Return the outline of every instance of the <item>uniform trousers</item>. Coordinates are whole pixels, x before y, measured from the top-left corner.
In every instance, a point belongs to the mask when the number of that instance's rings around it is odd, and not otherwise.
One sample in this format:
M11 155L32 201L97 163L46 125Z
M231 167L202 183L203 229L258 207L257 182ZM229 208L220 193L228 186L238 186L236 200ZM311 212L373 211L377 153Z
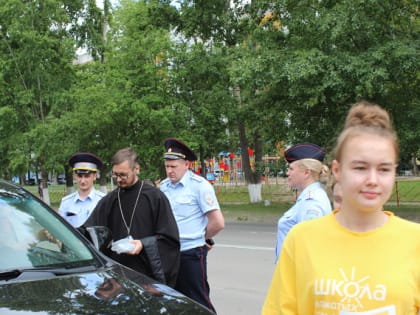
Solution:
M207 253L208 251L207 246L202 246L180 252L181 256L180 267L176 284L175 289L194 300L212 310L216 312L210 300L210 290L207 278Z

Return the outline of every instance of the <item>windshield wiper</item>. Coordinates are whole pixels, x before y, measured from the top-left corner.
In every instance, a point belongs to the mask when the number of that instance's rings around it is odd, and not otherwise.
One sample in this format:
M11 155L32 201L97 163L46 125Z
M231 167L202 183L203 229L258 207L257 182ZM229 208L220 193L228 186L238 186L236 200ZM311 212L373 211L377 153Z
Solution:
M41 277L42 278L52 278L56 276L66 275L79 273L83 273L91 271L96 271L97 267L93 265L85 265L87 266L75 267L68 268L62 267L58 268L54 267L42 267L26 269L16 269L0 272L0 280L7 281L19 278L19 280L37 279Z
M3 280L7 281L11 279L17 278L22 272L22 271L21 271L17 269L8 271L4 272L1 272L0 275L0 279Z

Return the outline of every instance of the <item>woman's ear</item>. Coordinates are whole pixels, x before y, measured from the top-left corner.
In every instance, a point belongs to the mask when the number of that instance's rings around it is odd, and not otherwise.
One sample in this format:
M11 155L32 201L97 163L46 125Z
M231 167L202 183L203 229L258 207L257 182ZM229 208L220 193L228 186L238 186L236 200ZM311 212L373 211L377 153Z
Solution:
M310 169L306 168L304 169L304 173L308 179L309 178L312 177L312 171Z
M333 160L331 169L332 173L334 176L337 182L339 180L340 174L340 164L337 160Z

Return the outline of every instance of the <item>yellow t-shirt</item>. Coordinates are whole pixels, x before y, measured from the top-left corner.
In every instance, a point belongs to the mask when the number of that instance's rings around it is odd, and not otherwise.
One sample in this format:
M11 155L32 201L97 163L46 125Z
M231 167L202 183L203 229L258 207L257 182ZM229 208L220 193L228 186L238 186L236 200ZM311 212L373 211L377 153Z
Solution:
M391 212L386 212L390 217L387 223L380 228L367 232L354 232L344 228L336 221L335 212L324 217L300 223L291 230L286 238L262 311L262 315L289 315L293 314L310 315L417 315L420 308L420 225L394 216Z

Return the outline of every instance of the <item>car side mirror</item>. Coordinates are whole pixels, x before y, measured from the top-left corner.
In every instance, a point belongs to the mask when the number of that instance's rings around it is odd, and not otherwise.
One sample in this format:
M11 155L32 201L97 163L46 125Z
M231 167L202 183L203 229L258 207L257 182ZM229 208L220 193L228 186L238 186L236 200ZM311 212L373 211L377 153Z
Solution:
M85 228L87 233L84 233L87 237L92 243L96 249L101 250L99 251L104 252L106 248L108 248L112 240L112 233L110 229L104 226L91 226Z

